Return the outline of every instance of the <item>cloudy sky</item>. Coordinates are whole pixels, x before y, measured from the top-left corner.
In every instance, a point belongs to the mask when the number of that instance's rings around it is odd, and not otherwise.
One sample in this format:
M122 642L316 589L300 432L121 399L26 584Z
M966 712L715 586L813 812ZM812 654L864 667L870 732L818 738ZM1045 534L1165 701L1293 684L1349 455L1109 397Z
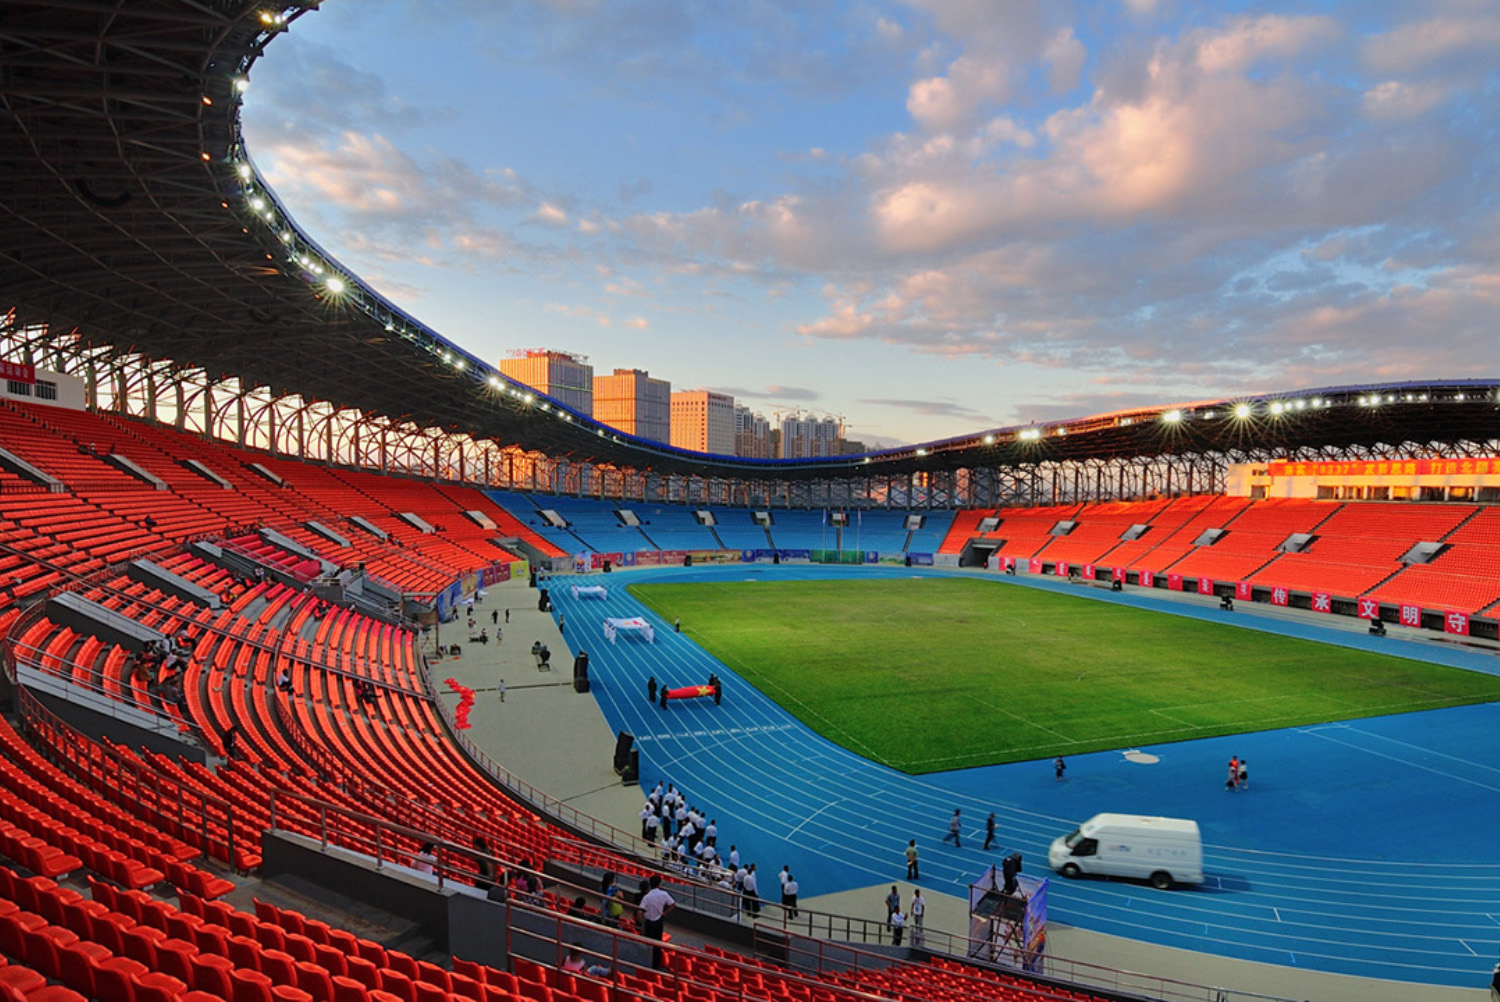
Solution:
M1500 322L1500 2L1481 0L1244 3L1177 0L338 0L300 19L254 68L243 118L253 158L307 232L356 273L450 339L491 360L516 347L550 347L588 354L597 371L641 366L675 386L725 389L763 411L799 407L845 416L851 438L910 442L1133 405L1378 380L1496 374Z

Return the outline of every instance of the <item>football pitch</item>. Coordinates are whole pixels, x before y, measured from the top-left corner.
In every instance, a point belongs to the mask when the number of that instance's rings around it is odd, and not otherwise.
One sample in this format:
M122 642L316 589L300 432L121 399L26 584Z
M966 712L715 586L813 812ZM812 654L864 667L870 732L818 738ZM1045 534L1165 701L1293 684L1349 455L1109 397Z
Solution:
M630 585L630 592L668 621L680 616L684 634L821 735L877 762L913 774L1500 700L1500 677L995 582L937 577L897 579Z

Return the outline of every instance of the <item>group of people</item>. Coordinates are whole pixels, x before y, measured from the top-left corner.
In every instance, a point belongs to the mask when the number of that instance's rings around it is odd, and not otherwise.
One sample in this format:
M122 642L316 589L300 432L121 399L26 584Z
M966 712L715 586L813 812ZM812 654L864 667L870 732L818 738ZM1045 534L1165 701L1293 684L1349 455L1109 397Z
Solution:
M909 923L912 929L912 944L919 947L923 940L925 912L925 902L921 895L920 889L914 889L912 899L906 911L903 911L900 895L897 885L892 885L889 893L885 899L887 914L887 924L891 930L893 946L901 946L906 927Z
M760 914L761 902L756 864L743 861L736 846L731 845L727 854L721 854L717 847L718 823L687 803L685 796L671 784L659 782L649 794L639 815L642 838L653 845L659 843L664 866L699 878L733 892L738 912L753 915ZM795 917L799 885L786 865L779 875L781 902L788 910L789 917Z
M1236 755L1230 761L1228 767L1228 774L1226 780L1226 790L1233 791L1248 788L1248 771L1247 762Z
M140 652L133 656L133 663L127 666L126 678L133 684L139 682L149 696L162 705L176 708L180 714L186 716L187 704L184 687L184 678L192 648L192 639L184 629L173 638L148 641Z

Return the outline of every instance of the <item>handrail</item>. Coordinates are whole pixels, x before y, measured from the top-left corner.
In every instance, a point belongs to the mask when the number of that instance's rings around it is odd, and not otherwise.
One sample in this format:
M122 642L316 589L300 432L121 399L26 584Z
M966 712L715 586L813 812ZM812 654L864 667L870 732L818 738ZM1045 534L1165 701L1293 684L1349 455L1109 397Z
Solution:
M185 785L176 779L164 779L160 773L141 762L127 758L110 745L90 739L48 709L24 686L18 690L17 711L25 729L38 737L58 766L118 806L134 805L161 820L160 828L173 823L178 831L197 830L203 846L224 845L226 862L234 863L237 835L235 808L231 802ZM222 840L213 833L212 822L221 821L226 835ZM94 769L101 759L110 763L114 771L107 776L103 769ZM176 802L175 816L161 811L160 804ZM141 795L149 789L151 797Z
M439 888L449 881L486 881L479 868L480 859L494 866L494 881L505 887L516 874L525 873L572 896L599 901L599 886L522 866L422 830L285 791L272 792L272 829L315 838L325 850L331 845L371 856L378 871L391 862L411 869L417 854L407 846L432 844L433 875ZM986 942L941 933L942 944L934 943L932 931L912 929L911 949L938 959L937 970L970 983L976 992L994 983L977 970L1014 975L1029 982L1013 987L1036 999L1072 999L1072 986L1147 996L1169 1002L1294 1002L1280 996L1214 987L1044 955L1045 973L970 959ZM791 969L772 969L734 957L691 950L680 951L718 964L819 988L835 987L848 995L923 1002L924 996L883 985L877 994L844 982L833 985L797 974L798 966L831 977L853 970L887 970L892 966L891 954L861 949L850 941L816 936L755 918L755 937L767 954L784 953ZM572 930L596 944L601 936L609 942L605 950L593 950L616 971L635 963L621 958L620 944L656 947L655 941L610 927L604 915L579 919L544 907L520 894L507 894L510 905L557 923L549 936L510 924L506 936L534 939L538 948L518 953L509 941L511 955L556 956L559 966ZM284 803L290 799L315 810L318 821L313 835L279 827ZM668 888L683 910L700 910L702 902L685 895L682 885ZM689 985L694 979L681 973L682 964L670 964L668 975ZM848 917L824 914L818 925L829 928ZM885 929L884 938L865 941L888 943L891 936L883 923L865 922ZM719 995L736 993L734 984L722 986ZM960 962L961 968L943 966L944 959ZM368 830L364 835L350 831L355 826ZM766 910L780 907L766 901Z

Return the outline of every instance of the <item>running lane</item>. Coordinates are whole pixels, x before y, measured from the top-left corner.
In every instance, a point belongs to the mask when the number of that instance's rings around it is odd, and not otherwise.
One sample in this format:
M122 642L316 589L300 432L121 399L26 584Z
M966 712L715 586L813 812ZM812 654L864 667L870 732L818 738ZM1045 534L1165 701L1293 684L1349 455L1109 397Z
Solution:
M1054 783L1050 762L1032 762L912 777L878 765L817 735L629 596L625 584L648 581L762 581L882 576L921 579L946 572L885 568L729 566L590 577L611 587L608 600L573 600L562 578L551 591L573 647L589 650L593 692L612 727L634 733L641 750L643 787L671 781L719 825L721 851L737 843L745 860L758 862L764 886L785 863L799 876L804 898L903 878L906 840L918 839L924 886L958 895L1000 852L981 853L984 817L996 812L1003 851L1023 851L1029 873L1042 872L1050 840L1097 811L1119 811L1196 818L1204 830L1206 883L1164 892L1129 882L1054 879L1049 893L1052 918L1071 925L1181 948L1326 971L1459 986L1483 983L1500 939L1500 876L1492 836L1500 822L1500 708L1493 704L1154 746L1071 757L1065 784ZM724 700L673 701L666 710L646 700L647 678L674 686L703 683L713 671L724 680ZM638 614L656 623L655 644L624 636L613 646L602 639L602 618ZM1250 790L1232 793L1223 790L1224 765L1233 754L1250 762ZM1357 658L1363 637L1296 623L1284 631L1345 644ZM962 850L940 841L955 806L966 820ZM1184 607L1142 596L1134 603L1178 614ZM1466 652L1441 652L1445 661L1479 658ZM1259 619L1255 628L1283 631L1275 620ZM1425 645L1406 643L1400 653L1424 653ZM1027 585L987 578L996 588ZM898 712L921 714L921 705L904 705ZM875 894L868 915L883 915Z

